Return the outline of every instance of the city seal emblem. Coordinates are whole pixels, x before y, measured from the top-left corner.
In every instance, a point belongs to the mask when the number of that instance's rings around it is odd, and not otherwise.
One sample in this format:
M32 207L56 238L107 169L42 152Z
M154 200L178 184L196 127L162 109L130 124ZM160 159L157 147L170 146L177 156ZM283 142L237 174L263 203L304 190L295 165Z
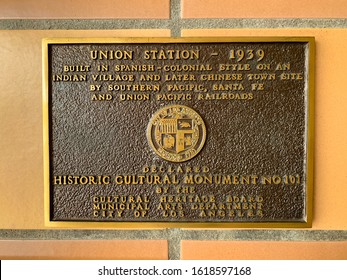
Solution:
M189 160L194 157L200 152L204 145L206 137L206 128L203 120L197 112L187 106L179 105L171 105L162 108L155 113L150 120L147 129L147 136L149 144L156 154L167 161L176 162L183 162Z

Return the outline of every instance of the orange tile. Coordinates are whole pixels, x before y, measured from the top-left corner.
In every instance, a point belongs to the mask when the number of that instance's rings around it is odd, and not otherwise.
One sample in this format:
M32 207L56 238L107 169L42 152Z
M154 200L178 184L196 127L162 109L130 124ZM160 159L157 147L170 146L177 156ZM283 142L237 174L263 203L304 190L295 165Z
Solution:
M37 31L29 30L27 31L0 31L0 62L1 66L0 75L0 155L0 228L13 229L23 229L44 228L43 186L42 107L42 55L41 46L42 38L49 37L128 37L145 36L151 37L160 36L170 36L170 30L91 30L85 31L81 30L69 31Z
M262 241L182 241L181 259L188 260L225 260L229 259L234 260L347 260L347 242L286 242L278 241L276 242Z
M347 229L346 203L347 191L346 185L347 171L346 167L347 149L344 148L347 142L347 133L346 129L347 117L346 111L347 99L345 81L345 68L347 64L347 58L344 54L347 46L347 29L245 29L225 30L227 29L209 30L204 29L202 30L185 30L182 32L183 36L315 36L316 42L316 66L315 103L315 153L314 192L313 229Z
M123 260L164 260L168 259L168 248L167 241L163 240L144 240L142 241L136 240L68 240L64 241L60 240L0 240L0 259L47 259L88 260L98 259Z
M50 0L2 0L0 3L0 18L11 19L82 19L124 19L128 18L130 19L139 18L154 19L169 18L170 14L170 4L169 0L143 0L139 1L133 0L129 0L125 1L121 0L100 0L96 1L86 0L62 0L58 1Z
M347 18L347 6L345 0L321 0L318 2L314 0L293 0L289 1L281 0L263 0L255 5L254 1L234 0L182 0L182 12L183 18Z

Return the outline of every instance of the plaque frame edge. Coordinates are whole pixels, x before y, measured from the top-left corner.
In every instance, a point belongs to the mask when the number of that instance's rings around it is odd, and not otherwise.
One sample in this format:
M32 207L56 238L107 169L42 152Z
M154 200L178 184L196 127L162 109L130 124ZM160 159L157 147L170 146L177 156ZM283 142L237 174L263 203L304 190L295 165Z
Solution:
M43 177L44 183L44 226L48 228L85 229L153 229L176 228L205 228L209 229L246 228L272 228L276 229L283 228L311 228L313 220L313 196L314 174L314 139L315 134L314 125L315 108L314 104L315 84L315 58L316 54L315 45L315 37L311 36L296 36L292 37L280 36L276 36L254 37L246 36L244 37L139 37L93 37L69 38L65 37L59 38L46 38L42 39L42 98L43 134L43 159L44 173ZM90 221L53 221L49 218L51 214L50 209L50 168L49 137L49 91L48 70L49 72L48 57L49 45L54 44L105 43L191 43L245 43L278 42L304 42L308 43L307 59L308 71L308 94L306 108L307 119L306 148L306 158L307 162L306 167L307 176L306 183L306 221L291 222L116 222L112 221L108 222Z

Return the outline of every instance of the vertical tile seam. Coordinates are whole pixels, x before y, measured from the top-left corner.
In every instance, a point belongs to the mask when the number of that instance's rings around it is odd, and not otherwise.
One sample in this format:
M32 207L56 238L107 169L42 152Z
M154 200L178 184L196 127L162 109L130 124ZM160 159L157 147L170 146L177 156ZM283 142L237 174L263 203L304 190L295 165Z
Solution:
M178 228L172 228L174 229L169 229L167 238L168 244L168 259L171 260L179 260L181 256L180 257L181 249L182 233L182 229Z
M179 260L180 258L181 252L182 230L178 228L176 229L169 229L167 238L168 244L168 260ZM170 0L170 19L171 33L171 37L181 37L181 32L182 24L181 17L182 13L181 8L181 0Z
M181 30L182 26L181 15L182 14L181 9L181 0L170 0L170 17L171 35L173 37L180 37L181 35Z

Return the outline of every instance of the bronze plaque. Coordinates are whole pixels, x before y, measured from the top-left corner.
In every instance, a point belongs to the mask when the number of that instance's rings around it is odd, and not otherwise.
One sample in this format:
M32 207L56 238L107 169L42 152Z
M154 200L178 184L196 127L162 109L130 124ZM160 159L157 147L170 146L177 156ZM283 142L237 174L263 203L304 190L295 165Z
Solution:
M68 227L295 227L310 227L312 218L313 140L314 38L255 38L195 38L47 39L43 41L44 63L44 96L45 199L46 225Z

